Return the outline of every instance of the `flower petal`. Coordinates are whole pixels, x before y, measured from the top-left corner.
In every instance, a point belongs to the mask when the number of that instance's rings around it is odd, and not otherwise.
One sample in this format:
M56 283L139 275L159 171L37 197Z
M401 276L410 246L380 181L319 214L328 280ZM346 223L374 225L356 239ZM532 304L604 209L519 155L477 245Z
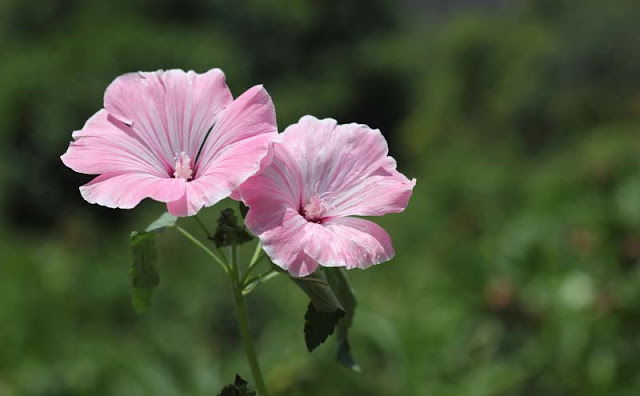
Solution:
M304 246L307 241L305 230L307 223L305 219L294 210L288 208L272 214L274 219L278 219L277 224L259 235L263 245L263 249L275 264L288 271L295 276L306 276L315 270L319 264L316 261L306 255L304 251ZM246 222L247 226L251 229L249 217L252 209L250 209Z
M149 198L163 202L169 202L178 198L184 194L185 187L185 183L184 179L169 178L163 178L148 174L134 173L125 173L111 172L100 175L84 186L80 187L80 191L83 198L89 202L112 208L130 209L134 207L144 199Z
M273 214L288 209L298 211L303 187L302 186L300 173L294 161L280 143L274 143L273 148L273 156L268 166L264 167L262 171L249 179L239 187L238 191L241 198L251 209L246 218L246 224L255 234L259 234L278 225L282 217Z
M283 133L284 145L295 159L302 173L302 182L305 187L303 201L314 195L325 196L333 207L326 215L331 216L363 215L370 216L401 212L406 206L415 182L409 180L396 170L395 160L387 156L388 150L386 141L380 132L360 124L337 125L336 121L332 119L319 120L311 116L303 116L298 123L287 128Z
M381 161L382 166L364 180L357 184L350 185L340 192L333 195L332 203L334 207L328 212L327 216L378 216L390 213L398 213L404 211L412 194L413 188L416 183L415 179L409 180L402 174L396 170L396 161L390 157L386 157L385 161Z
M165 161L170 168L173 164L173 158L184 151L190 158L195 158L207 133L213 124L218 113L232 101L232 96L226 84L223 72L218 69L213 69L203 74L198 74L192 71L172 70L165 71L129 73L116 78L106 90L104 100L105 109L112 115L131 127L153 151L157 157Z
M136 134L125 124L111 116L104 110L100 110L87 121L82 129L73 133L74 141L70 143L68 150L60 157L64 164L76 172L88 174L98 174L106 172L138 172L154 174L160 177L166 177L168 171L147 146L137 138Z
M268 92L260 85L252 87L235 100L225 109L221 112L203 146L198 163L199 173L209 174L209 168L215 167L215 163L226 147L241 141L262 135L268 135L272 141L278 136L274 106ZM254 157L251 160L258 164L262 157Z
M304 277L309 275L315 271L319 265L319 263L308 255L302 251L290 262L288 268L286 268L291 275L295 277Z
M312 258L318 261L321 265L330 267L343 266L348 269L357 268L365 269L373 265L387 261L393 257L394 253L390 237L386 231L376 224L368 220L346 217L332 219L322 224L308 223L306 229L306 235L314 235L305 246L305 252Z
M265 158L269 152L269 146L274 137L269 134L265 134L243 140L225 148L211 164L204 175L199 175L193 180L187 182L185 194L177 200L168 204L168 211L175 216L190 216L196 214L201 208L211 206L228 196L249 178L257 173L261 167L261 158Z

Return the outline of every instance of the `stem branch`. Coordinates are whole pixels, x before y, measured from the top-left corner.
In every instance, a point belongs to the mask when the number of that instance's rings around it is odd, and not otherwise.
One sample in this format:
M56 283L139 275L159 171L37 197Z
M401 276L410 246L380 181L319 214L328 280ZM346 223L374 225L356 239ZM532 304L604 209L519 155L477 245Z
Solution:
M219 257L209 249L201 242L187 231L183 229L183 228L179 226L175 226L177 230L198 247L204 251L208 255L214 259L217 263L221 265L225 273L229 274L229 269L226 263Z

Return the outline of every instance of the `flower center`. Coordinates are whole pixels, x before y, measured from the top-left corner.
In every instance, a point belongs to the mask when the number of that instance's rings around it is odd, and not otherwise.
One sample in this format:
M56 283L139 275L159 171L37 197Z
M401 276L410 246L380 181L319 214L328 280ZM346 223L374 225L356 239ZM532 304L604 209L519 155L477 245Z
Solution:
M323 199L316 195L314 195L308 199L307 203L303 206L301 215L302 213L306 220L317 223L322 221L324 216L330 208L330 205L326 203Z
M192 177L193 173L192 169L190 165L191 160L189 156L184 152L179 155L175 155L175 170L173 174L175 178L182 178L189 181Z

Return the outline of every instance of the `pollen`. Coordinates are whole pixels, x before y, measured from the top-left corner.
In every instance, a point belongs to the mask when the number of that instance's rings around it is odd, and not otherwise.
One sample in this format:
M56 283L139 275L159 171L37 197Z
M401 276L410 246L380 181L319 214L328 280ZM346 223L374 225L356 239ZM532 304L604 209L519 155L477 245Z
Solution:
M310 197L307 202L302 209L302 214L305 218L307 220L311 222L321 222L331 207L329 204L324 201L321 197L315 195Z
M175 170L173 174L175 178L182 178L186 180L191 180L193 173L191 166L191 160L189 156L184 152L179 155L175 155Z

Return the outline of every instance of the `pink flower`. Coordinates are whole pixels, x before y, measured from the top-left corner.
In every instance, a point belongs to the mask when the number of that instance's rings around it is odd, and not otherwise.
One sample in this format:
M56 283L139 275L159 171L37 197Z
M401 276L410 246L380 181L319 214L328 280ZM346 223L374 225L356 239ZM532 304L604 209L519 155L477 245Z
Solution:
M169 212L177 216L193 215L203 207L210 206L230 195L240 184L259 171L261 160L268 154L270 142L277 137L275 111L270 97L262 86L255 86L234 100L226 84L223 72L217 68L202 74L177 70L130 73L116 78L105 91L103 108L91 117L82 129L73 133L74 140L61 158L64 164L77 172L100 175L79 189L86 201L113 208L131 209L146 198L166 202Z
M387 143L379 130L373 130L364 125L354 124L338 125L334 119L319 120L311 116L305 116L297 123L287 128L281 136L282 141L274 143L274 153L272 161L262 172L248 180L239 189L240 196L250 209L245 220L249 229L260 237L265 251L275 263L295 276L305 276L315 271L318 265L332 267L365 268L388 260L395 254L388 233L373 222L351 216L374 216L401 212L405 209L415 184L397 171L395 159L388 156Z

